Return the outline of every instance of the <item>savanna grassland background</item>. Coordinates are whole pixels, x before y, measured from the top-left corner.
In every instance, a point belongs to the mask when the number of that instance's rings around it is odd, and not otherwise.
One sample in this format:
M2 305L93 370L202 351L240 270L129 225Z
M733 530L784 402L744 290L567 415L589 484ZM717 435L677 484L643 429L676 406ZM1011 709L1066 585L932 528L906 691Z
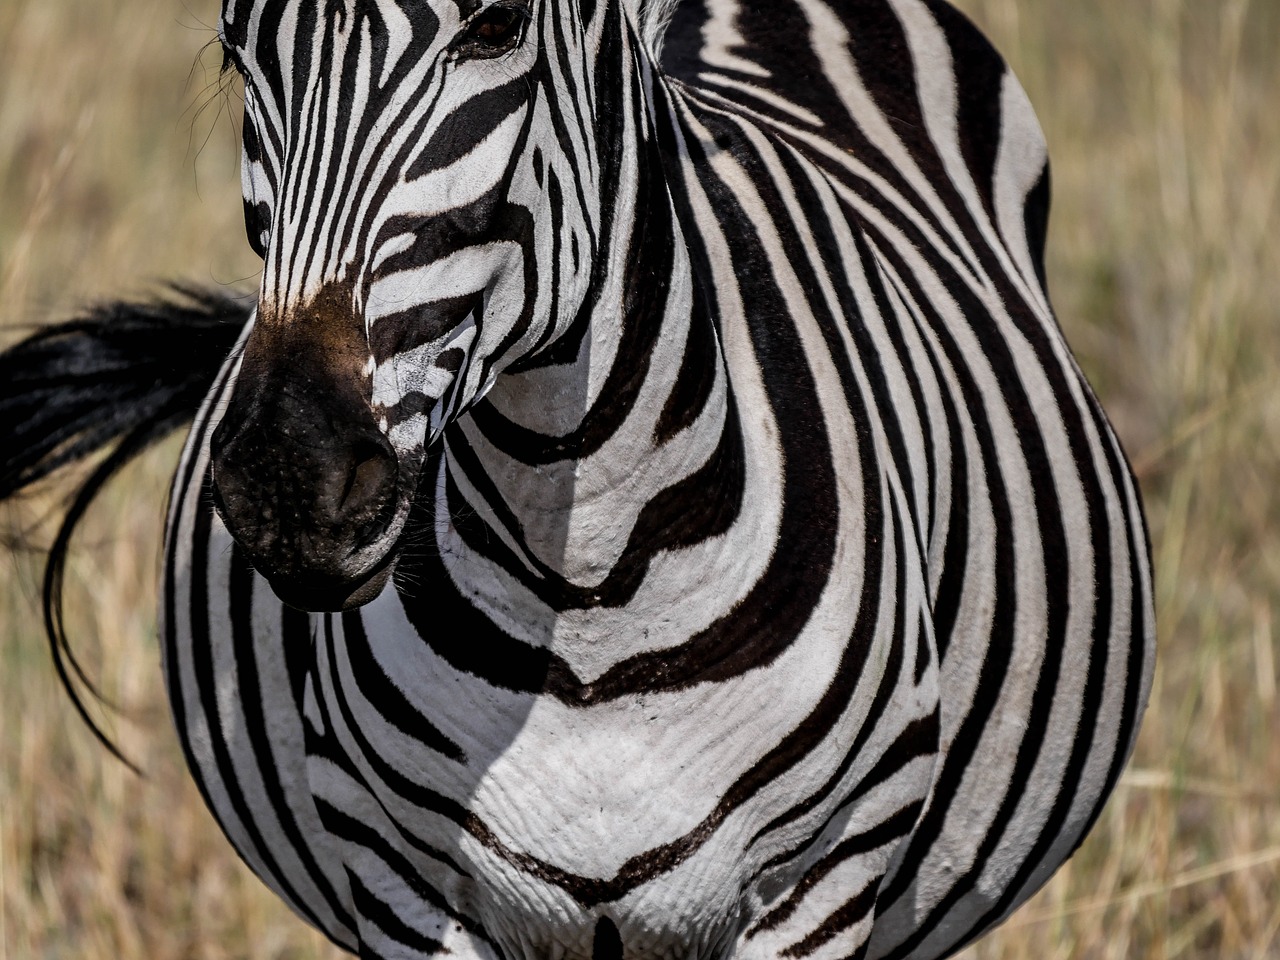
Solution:
M1153 697L1132 764L1092 837L1043 892L968 958L1280 958L1280 709L1277 704L1276 630L1280 599L1280 0L961 0L1018 70L1044 122L1054 163L1055 203L1049 250L1051 287L1063 326L1126 444L1146 495L1155 559L1160 657ZM178 450L172 440L119 480L85 526L69 576L70 625L88 670L119 709L103 722L147 776L139 779L95 745L57 685L38 625L39 562L30 552L0 550L0 960L35 958L313 958L339 955L286 910L242 867L218 832L184 770L165 706L153 633L157 548L167 481ZM243 241L236 164L236 90L219 94L216 51L199 52L211 38L217 0L0 0L0 342L12 341L23 324L63 318L86 300L149 292L165 277L253 288L258 265ZM0 538L40 542L66 489L55 485L0 513Z

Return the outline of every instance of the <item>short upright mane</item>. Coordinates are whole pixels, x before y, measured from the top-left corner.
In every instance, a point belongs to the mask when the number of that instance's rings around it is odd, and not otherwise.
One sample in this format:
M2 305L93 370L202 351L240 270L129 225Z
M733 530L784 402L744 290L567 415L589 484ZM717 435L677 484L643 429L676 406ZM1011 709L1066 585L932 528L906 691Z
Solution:
M680 0L627 0L636 10L636 22L640 29L642 39L652 54L655 62L660 61L665 34Z

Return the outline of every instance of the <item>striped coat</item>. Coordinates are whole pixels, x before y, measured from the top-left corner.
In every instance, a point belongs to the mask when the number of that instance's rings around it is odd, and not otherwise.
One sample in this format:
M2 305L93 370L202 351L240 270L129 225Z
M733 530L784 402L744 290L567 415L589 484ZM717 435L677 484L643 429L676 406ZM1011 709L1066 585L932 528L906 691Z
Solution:
M1042 269L1050 186L1043 138L1023 90L979 33L943 0L496 0L226 1L221 31L230 61L246 76L245 193L250 240L264 257L262 293L200 407L174 481L165 553L161 635L170 701L191 770L223 829L247 863L303 917L363 957L942 957L1008 916L1078 846L1117 780L1148 697L1153 658L1151 577L1138 493L1117 441L1054 322Z

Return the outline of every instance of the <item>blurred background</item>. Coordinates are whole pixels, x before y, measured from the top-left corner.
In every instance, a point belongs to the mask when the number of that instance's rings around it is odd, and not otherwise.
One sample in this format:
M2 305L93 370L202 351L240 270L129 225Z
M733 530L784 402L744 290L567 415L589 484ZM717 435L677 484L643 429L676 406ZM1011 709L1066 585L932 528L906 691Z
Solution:
M1156 571L1160 657L1153 696L1134 759L1091 838L1042 893L966 958L1280 958L1280 740L1274 620L1280 612L1280 124L1280 4L1272 0L1074 0L961 0L1021 75L1045 127L1053 160L1055 197L1047 269L1062 326L1126 445L1145 493ZM39 626L39 563L32 553L0 549L0 960L35 958L312 958L340 956L252 878L217 831L184 769L164 701L153 622L162 510L178 447L174 439L120 478L84 526L68 577L69 628L88 671L119 710L102 712L103 724L147 776L132 774L92 741L57 684ZM28 324L65 318L85 301L153 292L167 278L254 288L258 266L243 240L237 172L238 87L217 76L216 0L5 0L0 5L0 343L12 342ZM66 488L53 486L0 514L0 538L41 542Z

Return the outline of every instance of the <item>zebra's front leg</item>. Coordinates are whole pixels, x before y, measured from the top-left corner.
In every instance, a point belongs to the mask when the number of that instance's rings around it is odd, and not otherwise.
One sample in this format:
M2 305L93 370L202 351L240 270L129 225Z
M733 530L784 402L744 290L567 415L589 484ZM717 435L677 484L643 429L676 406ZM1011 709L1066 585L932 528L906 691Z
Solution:
M863 957L875 922L877 894L895 853L912 828L923 805L921 796L902 804L901 785L890 781L875 790L875 796L829 827L799 859L796 883L780 894L744 932L736 955L744 960L772 960L776 958L812 958L816 960ZM930 767L931 757L921 757L917 764Z
M451 960L501 960L501 953L471 909L470 880L450 840L457 839L447 820L379 798L375 786L381 785L374 765L351 749L359 742L346 714L351 701L339 694L332 683L338 649L346 635L328 618L316 644L316 660L307 685L307 778L321 824L326 832L326 851L340 863L346 880L343 905L354 930L356 944L342 943L364 960L425 960L446 955Z
M345 867L350 897L347 907L354 922L358 956L364 960L426 960L447 955L450 960L501 960L501 954L476 917L470 916L457 867L445 853L408 840L403 826L395 823L354 778L346 778L336 771L318 798L322 818Z
M872 731L856 745L853 760L833 809L808 837L782 844L765 864L753 892L752 917L740 937L734 960L800 960L846 960L865 957L877 914L877 901L884 876L901 865L895 863L928 800L938 765L940 714L934 646L922 618L923 641L892 654L886 681L896 678L891 696L882 691L864 723Z

